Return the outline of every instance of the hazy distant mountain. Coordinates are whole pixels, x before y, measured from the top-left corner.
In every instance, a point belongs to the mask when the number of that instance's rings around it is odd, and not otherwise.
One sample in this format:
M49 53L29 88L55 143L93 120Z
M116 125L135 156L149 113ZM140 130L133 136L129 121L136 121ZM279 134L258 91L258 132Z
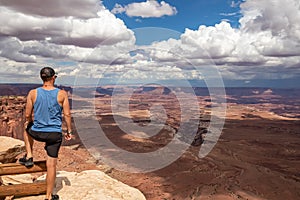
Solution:
M13 84L9 83L7 84L0 84L0 96L11 95L18 95L23 96L27 95L30 90L41 86L41 84ZM58 87L67 91L71 91L72 89L73 88L69 87L59 85Z

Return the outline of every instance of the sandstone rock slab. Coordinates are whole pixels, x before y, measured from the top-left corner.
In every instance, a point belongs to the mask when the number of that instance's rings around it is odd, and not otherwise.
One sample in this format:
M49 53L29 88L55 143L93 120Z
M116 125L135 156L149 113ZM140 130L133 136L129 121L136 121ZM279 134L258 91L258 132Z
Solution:
M75 172L69 172L61 171L57 172L57 175L55 191L60 197L61 200L118 200L146 200L145 196L137 189L129 186L121 182L110 177L103 172L96 170L87 170L79 173ZM21 200L43 200L45 195L36 196L19 198L17 199ZM45 180L45 175L38 178L38 180Z
M0 136L0 162L2 163L6 163L15 162L16 156L17 156L22 153L25 152L25 145L24 141L17 139L11 138L13 137Z
M20 174L16 175L11 175L1 176L2 181L3 185L12 185L26 183L33 183L34 178L35 177L30 174Z

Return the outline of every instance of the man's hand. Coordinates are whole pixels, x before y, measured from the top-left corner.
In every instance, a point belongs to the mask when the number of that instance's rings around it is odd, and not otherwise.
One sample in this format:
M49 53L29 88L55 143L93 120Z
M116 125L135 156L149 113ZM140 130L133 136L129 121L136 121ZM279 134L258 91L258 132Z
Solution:
M74 138L74 135L72 135L72 131L67 131L64 135L65 139L68 141Z
M68 133L65 134L65 139L69 141L70 140L72 139L72 135Z

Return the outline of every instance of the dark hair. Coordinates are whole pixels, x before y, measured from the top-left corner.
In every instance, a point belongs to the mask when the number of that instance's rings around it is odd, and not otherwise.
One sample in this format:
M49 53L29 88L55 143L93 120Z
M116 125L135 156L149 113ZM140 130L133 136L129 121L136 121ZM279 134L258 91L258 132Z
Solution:
M55 70L50 67L45 67L41 69L40 72L40 76L43 81L47 81L51 79L52 77L56 75Z

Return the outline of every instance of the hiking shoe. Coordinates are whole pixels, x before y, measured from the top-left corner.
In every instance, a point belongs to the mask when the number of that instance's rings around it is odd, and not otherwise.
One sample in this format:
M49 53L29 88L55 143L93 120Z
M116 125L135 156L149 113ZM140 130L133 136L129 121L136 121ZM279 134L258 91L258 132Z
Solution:
M59 200L59 195L56 195L52 194L51 197L52 195L51 200ZM43 200L47 200L49 199L45 199Z
M59 200L59 195L55 194L56 195L52 194L52 196L51 200Z
M27 167L32 167L34 165L33 158L33 157L27 159L26 157L27 155L26 154L21 158L19 159L19 163L26 166Z

